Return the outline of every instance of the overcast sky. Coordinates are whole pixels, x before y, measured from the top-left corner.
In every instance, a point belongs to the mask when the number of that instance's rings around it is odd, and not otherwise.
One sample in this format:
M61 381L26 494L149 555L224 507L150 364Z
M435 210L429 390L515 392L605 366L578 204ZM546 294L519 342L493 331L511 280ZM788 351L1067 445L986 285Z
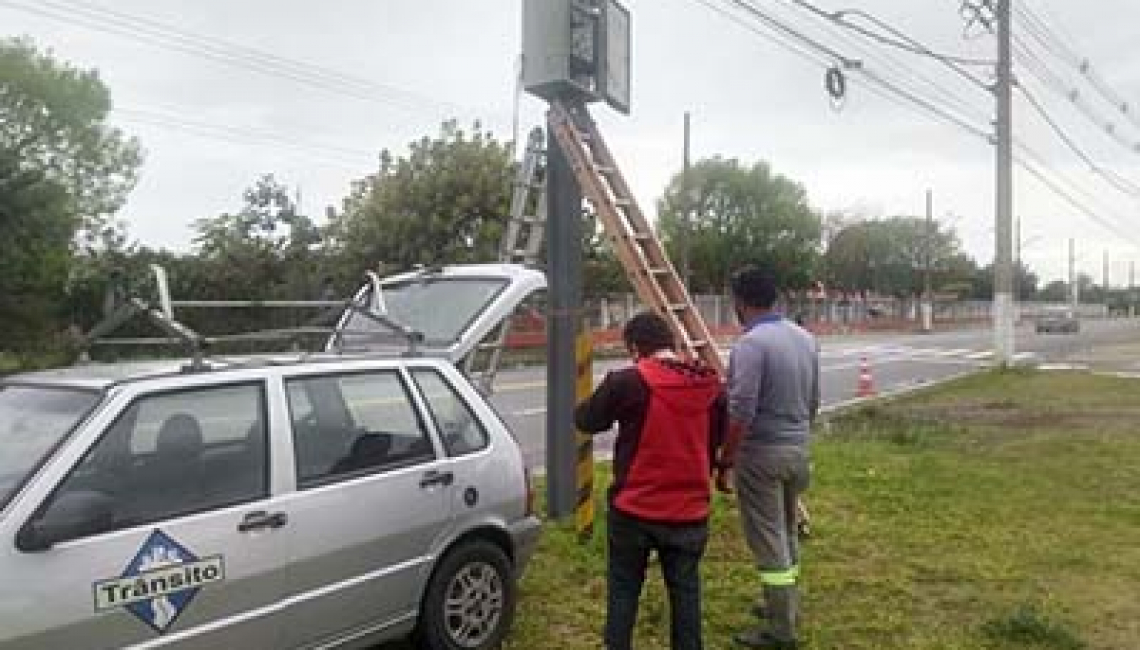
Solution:
M503 139L510 139L521 16L520 0L325 0L321 2L162 0L0 0L0 34L28 36L79 66L97 68L114 93L114 122L141 139L147 153L141 179L123 213L133 237L151 246L188 250L193 220L240 207L242 190L265 172L302 191L304 209L315 216L347 194L350 183L373 170L376 152L385 147L400 151L448 117L481 121ZM633 108L628 118L598 106L594 112L647 213L680 163L682 114L693 112L693 158L719 154L750 162L762 159L805 186L816 208L876 214L923 214L925 189L934 190L936 218L957 230L969 253L985 264L993 251L993 149L976 137L873 92L867 81L854 74L844 106L837 110L824 95L822 67L709 8L731 6L731 0L626 0L633 14ZM1017 136L1120 234L1081 214L1023 172L1016 175L1015 213L1021 217L1025 261L1048 279L1065 275L1067 238L1078 238L1078 269L1101 281L1103 250L1110 254L1113 285L1128 283L1128 261L1140 259L1139 201L1097 178L1020 100L1016 106ZM1132 0L1033 0L1030 8L1057 30L1119 95L1136 103L1135 123L1103 100L1057 57L1044 60L1061 79L1080 87L1082 101L1116 124L1119 139L1140 143L1140 4ZM754 4L896 84L946 102L963 102L980 128L992 110L992 99L938 63L878 46L824 24L786 0L754 0ZM972 58L992 58L995 40L986 34L965 39L957 0L818 0L825 9L861 8L915 36L936 50ZM1091 123L1074 107L1023 72L1018 73L1076 143L1104 168L1140 186L1140 152L1130 151ZM288 59L285 74L266 74L230 63L183 51L194 34L222 40ZM186 33L181 41L143 36L132 17L171 25ZM543 104L528 96L521 103L522 133L543 120ZM339 72L351 80L320 72L317 85L301 83L302 63Z

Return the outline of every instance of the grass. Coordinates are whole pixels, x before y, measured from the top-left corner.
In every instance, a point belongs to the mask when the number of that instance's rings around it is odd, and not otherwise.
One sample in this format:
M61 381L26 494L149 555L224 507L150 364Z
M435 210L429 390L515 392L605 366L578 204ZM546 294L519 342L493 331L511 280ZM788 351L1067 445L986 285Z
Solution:
M1136 381L1075 373L1051 374L1018 371L977 375L900 400L871 406L836 418L814 444L814 485L808 494L815 534L805 548L802 638L807 648L1140 649L1140 435L1140 391ZM598 649L605 608L605 552L602 526L587 544L580 544L572 530L551 524L521 586L521 602L508 648ZM706 648L730 648L732 632L753 623L746 611L758 585L756 572L739 530L734 498L718 495L703 573ZM668 610L659 572L655 571L642 598L636 646L643 649L667 648ZM602 466L596 483L604 488L609 478Z

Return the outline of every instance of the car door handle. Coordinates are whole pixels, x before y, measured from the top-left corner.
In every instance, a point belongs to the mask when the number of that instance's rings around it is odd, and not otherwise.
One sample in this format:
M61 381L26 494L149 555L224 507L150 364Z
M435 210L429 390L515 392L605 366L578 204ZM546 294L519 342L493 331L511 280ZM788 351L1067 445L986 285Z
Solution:
M263 511L258 511L247 514L239 524L237 528L239 532L248 532L261 529L273 529L280 528L287 524L288 518L284 512L270 513Z
M421 488L427 488L436 485L450 486L454 480L454 474L450 472L430 471L425 474L420 483Z

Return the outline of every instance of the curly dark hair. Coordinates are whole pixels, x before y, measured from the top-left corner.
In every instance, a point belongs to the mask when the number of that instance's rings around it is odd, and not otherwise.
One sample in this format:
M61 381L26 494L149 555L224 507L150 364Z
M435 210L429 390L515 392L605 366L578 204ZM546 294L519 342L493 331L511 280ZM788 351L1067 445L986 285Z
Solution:
M653 312L642 312L631 318L625 325L623 329L623 339L626 345L636 351L639 356L648 356L664 349L672 350L676 348L673 334L664 318Z

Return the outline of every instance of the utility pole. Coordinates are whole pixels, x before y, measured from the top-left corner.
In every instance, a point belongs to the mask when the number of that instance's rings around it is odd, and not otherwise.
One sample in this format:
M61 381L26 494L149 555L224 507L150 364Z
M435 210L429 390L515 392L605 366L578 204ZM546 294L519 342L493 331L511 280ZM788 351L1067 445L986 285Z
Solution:
M1016 217L1014 223L1014 236L1013 240L1014 250L1013 262L1014 270L1014 292L1015 300L1020 304L1021 298L1020 291L1022 243L1021 230L1021 222L1020 217Z
M691 228L691 217L693 205L690 172L690 114L687 110L684 114L683 145L682 198L681 202L683 231L680 243L680 270L682 282L688 290L690 284L690 269L689 252Z
M925 249L925 260L923 298L921 309L922 331L929 333L932 329L933 297L932 290L933 239L934 235L933 222L933 192L929 188L926 193L926 226Z
M1135 261L1131 261L1129 269L1129 292L1130 316L1136 316L1136 303L1137 297L1135 289Z
M1075 239L1069 238L1068 272L1069 294L1069 301L1071 309L1075 312L1079 301L1075 270Z
M1106 249L1103 254L1103 289L1105 300L1107 301L1108 294L1110 287L1110 274L1109 251Z
M996 137L997 141L996 170L995 258L994 267L994 344L996 361L1004 366L1012 362L1015 347L1013 315L1014 308L1011 229L1013 208L1012 137L1012 69L1011 46L1011 0L996 0L996 14L998 33L998 51L996 95L997 103Z

